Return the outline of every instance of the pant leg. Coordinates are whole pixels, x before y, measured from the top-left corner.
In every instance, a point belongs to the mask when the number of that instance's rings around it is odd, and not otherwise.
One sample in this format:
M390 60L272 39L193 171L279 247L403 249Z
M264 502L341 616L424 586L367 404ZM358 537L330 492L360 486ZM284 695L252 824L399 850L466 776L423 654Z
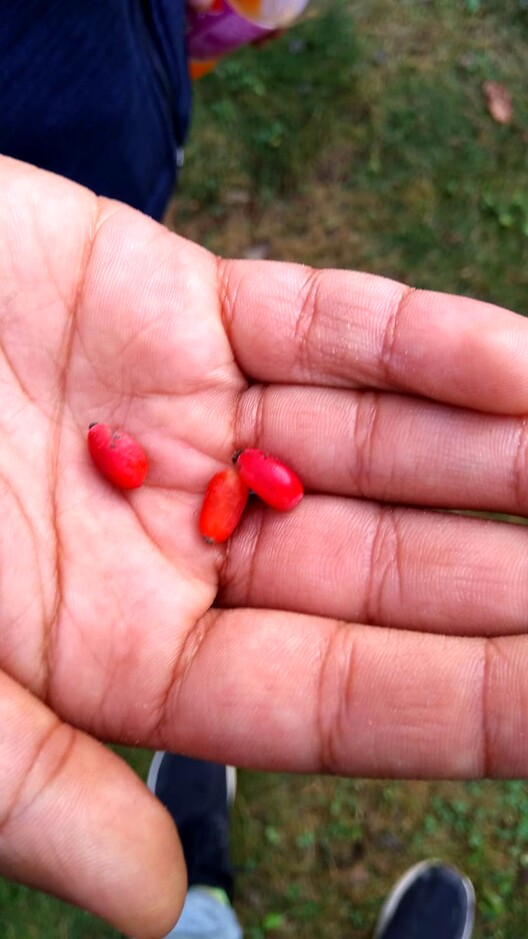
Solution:
M185 47L185 0L0 0L0 149L2 153L71 178L100 194L121 200L157 218L162 216L174 186L178 167L178 155L186 135L190 109L190 86Z
M178 923L164 939L242 939L242 931L232 907L223 903L217 899L206 889L199 887L191 887L188 891L182 913Z

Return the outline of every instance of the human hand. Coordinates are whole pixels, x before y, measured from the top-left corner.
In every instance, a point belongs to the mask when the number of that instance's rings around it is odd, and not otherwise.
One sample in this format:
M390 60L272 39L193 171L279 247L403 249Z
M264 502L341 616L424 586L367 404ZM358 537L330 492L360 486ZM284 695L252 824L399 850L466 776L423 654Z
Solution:
M184 891L183 863L171 820L126 765L94 739L149 746L251 767L360 775L454 777L525 774L528 768L524 715L528 689L526 624L528 556L526 528L435 511L448 508L527 514L528 321L472 300L411 291L385 279L337 271L317 272L292 264L221 261L131 210L32 168L3 159L0 163L0 330L2 530L1 546L0 673L0 872L77 902L141 939L163 935L179 913ZM304 480L309 495L287 516L254 504L228 545L214 549L201 541L196 520L206 484L237 448L256 445L286 459ZM151 467L146 486L128 495L113 489L94 471L86 452L86 426L96 420L124 426L147 448Z

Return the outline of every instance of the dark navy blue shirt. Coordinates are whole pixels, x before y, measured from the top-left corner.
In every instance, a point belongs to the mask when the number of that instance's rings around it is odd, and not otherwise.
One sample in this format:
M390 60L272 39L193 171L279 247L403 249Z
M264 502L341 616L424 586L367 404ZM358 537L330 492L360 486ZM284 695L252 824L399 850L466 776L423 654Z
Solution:
M190 116L191 95L185 44L184 0L0 0L0 152L72 178L101 194L121 200L156 218L161 218L176 182L178 156L185 140Z

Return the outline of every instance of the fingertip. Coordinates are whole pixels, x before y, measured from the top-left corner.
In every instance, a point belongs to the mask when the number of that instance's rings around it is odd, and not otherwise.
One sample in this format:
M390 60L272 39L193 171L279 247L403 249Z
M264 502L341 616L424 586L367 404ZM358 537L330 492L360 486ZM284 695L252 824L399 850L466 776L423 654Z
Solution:
M171 817L162 804L149 793L148 798L142 805L141 820L134 833L134 858L131 863L125 895L113 923L128 936L138 939L162 939L175 926L183 907L187 886L186 868L177 832Z
M185 863L177 831L171 816L159 800L155 798L124 760L109 752L113 766L108 765L104 779L99 777L97 800L91 804L94 815L93 824L102 835L97 849L107 855L98 873L98 892L91 897L91 908L132 939L160 939L168 933L177 921L184 903L187 884Z
M171 816L124 760L82 732L60 722L44 705L0 671L0 702L4 731L0 738L0 763L8 769L0 787L0 817L2 821L2 849L0 853L0 872L18 881L53 894L101 917L126 935L140 939L161 939L172 928L183 906L186 888L185 863L177 832Z

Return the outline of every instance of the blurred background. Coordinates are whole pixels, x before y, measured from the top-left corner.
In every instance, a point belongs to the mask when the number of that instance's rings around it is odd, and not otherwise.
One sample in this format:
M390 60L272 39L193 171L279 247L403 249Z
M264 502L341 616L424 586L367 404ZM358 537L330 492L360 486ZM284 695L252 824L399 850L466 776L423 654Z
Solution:
M327 0L326 11L293 27L277 41L235 53L195 85L194 123L179 187L167 218L171 228L223 255L300 261L314 265L367 270L423 287L470 295L528 314L528 0ZM393 881L411 864L433 855L458 865L474 880L478 902L477 939L520 939L528 933L528 787L523 781L453 783L350 780L241 772L234 815L233 850L237 873L236 907L248 939L368 939L380 906ZM41 894L0 880L1 939L95 939L119 935L95 918ZM151 756L146 751L118 750L145 778Z
M169 221L177 231L225 255L293 259L314 265L362 269L401 279L413 285L478 296L528 314L528 0L322 0L327 12L288 30L279 41L235 53L195 86L195 117L179 191ZM491 104L486 95L490 81L496 89ZM500 105L501 90L511 101Z

